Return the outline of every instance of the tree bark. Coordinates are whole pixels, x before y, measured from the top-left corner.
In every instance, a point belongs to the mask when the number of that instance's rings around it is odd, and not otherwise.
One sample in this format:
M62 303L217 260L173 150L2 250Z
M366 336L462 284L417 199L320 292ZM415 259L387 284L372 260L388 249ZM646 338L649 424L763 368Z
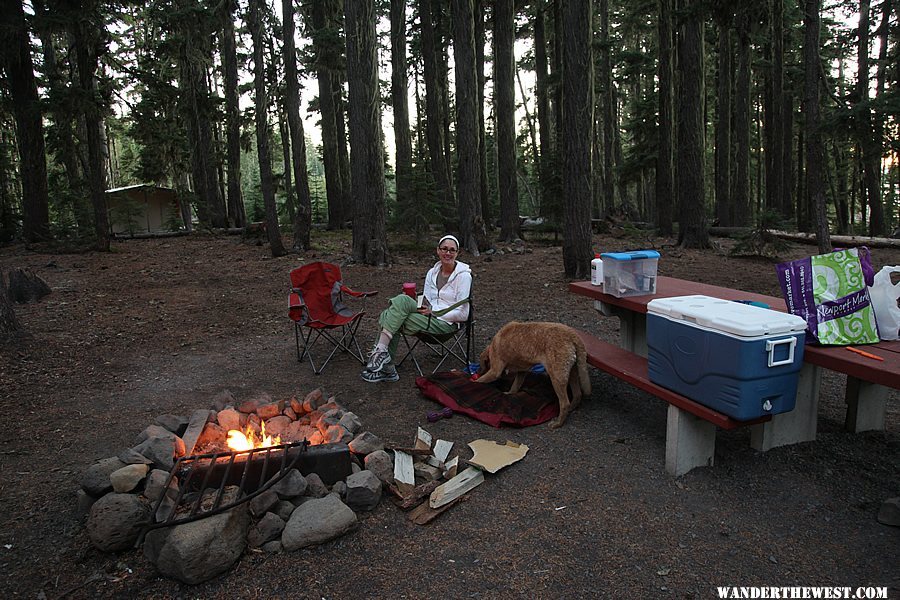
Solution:
M353 258L370 265L386 265L389 260L385 222L385 198L384 167L380 101L374 3L345 0L344 8L349 99L351 162L351 189L355 204L353 234Z
M460 246L476 257L479 253L478 239L485 237L485 231L477 231L480 219L476 220L479 206L480 179L477 95L477 80L474 31L474 0L452 0L453 44L454 50L457 121L456 125L457 141L457 181L460 235Z
M658 65L659 95L658 150L655 188L656 192L657 224L660 235L667 236L673 234L674 182L674 169L672 147L674 124L673 114L674 92L673 27L673 0L659 0L659 20L658 27L659 61Z
M100 135L101 120L99 102L95 89L94 80L98 64L100 49L103 45L98 39L90 18L73 19L72 32L80 89L85 98L83 114L85 124L88 160L86 169L94 217L94 231L96 238L96 246L99 251L109 251L109 224L105 201L106 175L104 167L102 143ZM80 2L73 7L79 12L83 7Z
M295 25L293 0L282 0L283 28L283 49L285 69L285 107L292 150L292 161L295 191L297 199L296 213L293 222L293 250L302 251L310 248L310 233L312 217L309 184L306 162L307 162L306 144L303 125L300 114L300 92L294 36Z
M737 54L734 119L734 176L732 197L733 209L733 217L732 224L736 226L749 226L751 222L750 201L750 134L751 112L750 104L751 84L751 62L750 17L746 9L738 13L736 24L737 42Z
M730 15L722 15L718 20L717 26L718 34L718 61L717 78L715 144L715 212L719 225L732 226L731 177L732 162L731 125L732 106L731 97L733 65L731 61L732 57L731 30Z
M870 212L869 232L873 237L885 234L884 210L882 201L880 177L881 140L875 138L871 110L869 106L869 78L868 74L869 62L869 22L870 0L860 0L859 7L857 83L855 93L858 113L857 124L857 134L862 154L864 184Z
M234 21L237 10L237 0L228 0L222 6L221 46L225 101L227 173L227 212L230 223L236 227L245 227L247 222L241 187L240 154L240 117L237 56L235 40Z
M394 120L396 193L396 202L400 205L410 202L412 197L412 150L409 121L408 93L409 89L406 38L406 0L390 0L391 48L391 94Z
M254 97L257 152L260 172L260 182L266 216L266 229L272 255L276 257L286 255L282 241L277 212L269 144L269 128L267 116L268 102L265 80L265 67L263 47L264 41L264 29L260 13L260 0L249 0L247 24L252 38L253 67L255 98Z
M770 33L772 41L772 70L771 83L772 135L771 140L772 170L767 180L767 190L772 189L768 195L771 206L784 216L790 214L790 205L784 206L784 190L787 178L786 164L783 160L784 129L785 125L784 104L784 0L771 0L771 6Z
M448 167L448 160L444 150L446 146L443 107L443 100L445 93L441 79L441 71L438 58L439 53L435 36L434 20L432 0L418 0L420 22L426 109L425 124L429 159L427 166L434 181L435 195L445 208L449 209L455 205Z
M334 29L332 21L335 10L333 0L314 0L311 4L310 16L313 48L315 53L314 61L319 93L318 97L326 193L328 208L328 229L338 229L344 227L343 203L345 182L342 177L340 159L338 151L338 135L335 98L330 70L339 61L340 51L334 47L337 33Z
M676 171L677 203L680 215L678 244L687 248L707 248L709 244L705 204L704 145L703 93L704 89L703 76L704 65L703 42L703 23L700 12L700 0L684 0L685 9L678 36L678 69L681 83L677 103L677 162Z
M514 53L515 28L515 9L513 0L494 0L494 109L496 126L498 174L498 185L500 200L500 218L501 230L499 236L500 241L512 241L521 238L519 217L518 196L516 169L515 93L514 80L515 62Z
M591 147L593 116L593 96L592 92L593 74L591 54L592 9L591 0L570 0L564 4L562 12L564 28L567 33L563 42L562 105L563 127L562 147L564 182L564 196L563 211L564 215L563 262L566 276L578 279L588 278L590 274L591 246L590 208L592 199L591 156Z
M198 217L200 221L217 228L224 228L227 224L224 201L221 196L215 159L216 155L211 124L213 117L213 108L208 82L208 71L212 62L211 38L205 21L195 15L199 8L196 0L179 0L175 7L182 13L175 21L179 29L178 40L179 99L181 112L184 119L188 139L194 189L197 195Z
M547 44L545 27L546 19L546 0L535 0L534 5L534 42L536 93L536 108L538 127L539 144L538 167L541 203L542 208L548 199L552 197L552 185L553 145L550 107Z
M820 96L822 67L819 55L819 37L821 0L805 0L804 22L805 30L805 40L803 54L805 77L805 88L803 106L805 119L806 155L806 189L811 204L815 206L816 222L816 230L819 252L823 254L832 250L826 212L824 174L824 150L821 135L821 119Z
M484 90L486 83L484 72L485 57L484 56L485 36L483 0L475 0L474 10L477 83L477 101L479 132L479 213L481 222L477 229L492 230L491 220L490 197L488 187L488 177L486 147L485 122L484 107ZM488 245L487 237L484 241L484 248Z
M47 169L43 133L41 106L39 101L30 49L30 43L22 2L18 0L1 0L0 5L0 65L6 73L6 81L12 101L12 110L16 125L16 139L19 156L19 166L22 194L23 235L27 241L40 241L50 238Z
M600 45L604 50L601 54L598 67L599 68L598 83L601 90L600 104L603 145L602 167L603 171L603 183L604 187L602 197L604 208L609 212L617 210L620 206L616 174L615 128L617 127L616 118L615 96L609 40L609 0L600 0L599 5L600 33Z
M21 331L21 326L15 314L14 308L8 293L4 274L0 269L0 339L4 339L9 338Z

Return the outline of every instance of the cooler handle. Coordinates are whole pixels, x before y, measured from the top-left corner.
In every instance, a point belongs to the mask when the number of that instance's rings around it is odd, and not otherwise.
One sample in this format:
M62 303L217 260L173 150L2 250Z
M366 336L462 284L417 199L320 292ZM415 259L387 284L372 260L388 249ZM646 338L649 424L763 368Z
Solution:
M766 350L768 354L768 367L773 367L790 364L794 363L794 352L797 341L797 337L791 337L778 340L767 340L766 345ZM783 344L789 344L788 352L788 356L786 359L779 361L775 361L774 356L774 351L776 347Z

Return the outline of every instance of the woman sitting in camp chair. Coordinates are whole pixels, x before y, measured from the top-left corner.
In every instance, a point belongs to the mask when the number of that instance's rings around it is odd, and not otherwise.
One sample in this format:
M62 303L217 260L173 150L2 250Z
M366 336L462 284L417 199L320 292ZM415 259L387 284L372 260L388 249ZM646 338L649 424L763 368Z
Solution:
M382 330L361 377L367 382L396 381L400 378L392 359L396 354L400 337L398 333L410 335L426 332L438 335L446 335L456 330L457 324L466 322L469 312L469 305L466 301L470 295L472 279L471 271L468 265L457 260L459 241L452 235L445 235L439 240L436 252L439 260L426 274L424 286L424 296L427 306L417 307L417 300L403 293L391 299L389 307L383 311L379 319Z

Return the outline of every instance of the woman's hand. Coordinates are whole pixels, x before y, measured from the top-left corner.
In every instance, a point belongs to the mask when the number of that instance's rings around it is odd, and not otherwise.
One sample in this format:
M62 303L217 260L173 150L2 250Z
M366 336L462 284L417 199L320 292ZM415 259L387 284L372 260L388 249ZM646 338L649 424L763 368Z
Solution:
M417 311L419 314L427 316L431 314L431 309L426 307L422 307L417 309Z

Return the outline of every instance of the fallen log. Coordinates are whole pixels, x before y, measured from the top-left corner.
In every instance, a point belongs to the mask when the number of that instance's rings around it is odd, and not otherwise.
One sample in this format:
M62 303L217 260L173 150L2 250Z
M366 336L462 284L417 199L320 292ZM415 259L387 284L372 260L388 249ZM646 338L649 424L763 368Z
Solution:
M837 247L849 247L866 246L872 248L889 248L900 249L900 239L887 238L883 237L851 236L841 235L831 235L830 238L832 246ZM816 236L812 233L790 232L773 230L769 232L780 238L814 245L818 243Z
M849 247L866 246L872 248L889 248L900 249L900 239L880 237L831 235L830 239L833 247ZM791 232L776 230L769 230L768 233L781 239L813 245L817 245L818 241L814 233ZM728 227L717 226L708 228L710 235L719 237L738 238L748 233L751 228L743 227Z

